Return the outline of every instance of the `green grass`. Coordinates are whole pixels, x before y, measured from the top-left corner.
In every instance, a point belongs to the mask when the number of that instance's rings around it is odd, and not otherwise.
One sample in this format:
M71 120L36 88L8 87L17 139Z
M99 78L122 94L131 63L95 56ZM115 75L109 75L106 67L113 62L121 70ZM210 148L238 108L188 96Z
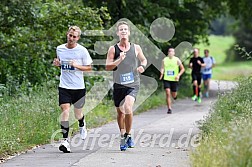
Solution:
M199 146L194 150L190 156L192 161L192 167L228 167L232 166L239 167L248 167L252 166L252 144L251 146L252 140L252 95L252 76L239 81L239 85L237 89L236 89L231 92L219 97L218 101L214 105L209 116L208 115L204 121L200 123L200 128L202 131L202 139Z
M14 98L8 97L0 100L0 118L1 116L0 123L1 128L0 131L0 157L17 152L26 148L32 147L36 145L48 142L51 136L52 132L58 129L57 120L59 113L59 109L57 105L57 98L56 100L57 95L56 91L52 91L44 89L46 90L35 91L30 95L21 95Z
M244 76L248 76L252 75L252 61L246 61L244 62L232 62L219 65L216 66L213 70L213 79L218 80L238 80L236 79Z
M209 37L209 41L210 45L209 45L202 43L194 46L200 49L200 56L204 56L204 52L203 54L204 49L208 49L210 51L209 54L215 58L217 64L219 65L225 62L228 55L227 56L227 51L234 46L235 42L235 41L234 37L230 36L220 36L210 35Z

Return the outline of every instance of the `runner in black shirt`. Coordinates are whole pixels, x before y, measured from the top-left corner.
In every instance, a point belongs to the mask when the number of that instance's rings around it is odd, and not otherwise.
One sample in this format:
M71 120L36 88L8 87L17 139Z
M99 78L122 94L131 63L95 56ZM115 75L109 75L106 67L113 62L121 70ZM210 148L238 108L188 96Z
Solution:
M190 59L189 67L192 69L191 77L192 76L193 89L194 97L193 95L192 100L196 101L197 99L198 103L201 103L200 93L201 87L201 82L202 76L201 71L201 67L204 67L205 65L203 58L199 57L199 49L195 48L193 52L194 55L195 56Z

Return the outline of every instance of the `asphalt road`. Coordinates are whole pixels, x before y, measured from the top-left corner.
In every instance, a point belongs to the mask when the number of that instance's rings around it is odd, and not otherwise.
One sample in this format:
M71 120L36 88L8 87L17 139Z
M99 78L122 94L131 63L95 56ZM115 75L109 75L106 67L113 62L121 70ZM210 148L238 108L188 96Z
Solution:
M150 110L139 115L134 115L133 126L133 137L136 144L135 148L130 148L123 152L119 150L119 131L116 122L112 122L101 127L93 129L89 129L87 139L84 141L80 140L78 136L74 136L71 142L71 147L72 153L65 154L58 151L58 143L53 143L41 146L30 150L26 153L21 154L5 162L0 164L0 167L32 167L36 166L41 167L100 167L98 166L107 167L164 167L190 167L189 153L198 145L197 141L199 132L197 121L202 120L209 112L211 106L217 98L217 95L234 87L234 83L221 81L222 82L213 81L211 84L211 89L210 98L203 98L201 105L193 101L189 98L176 100L173 105L173 114L166 114L166 107L160 107L156 109Z

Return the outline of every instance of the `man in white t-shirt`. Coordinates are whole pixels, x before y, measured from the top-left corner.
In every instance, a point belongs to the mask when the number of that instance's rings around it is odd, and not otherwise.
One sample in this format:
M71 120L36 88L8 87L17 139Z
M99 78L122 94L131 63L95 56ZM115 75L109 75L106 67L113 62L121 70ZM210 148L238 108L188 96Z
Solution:
M67 43L57 46L56 52L58 57L54 59L53 64L57 66L61 67L60 83L58 88L59 92L59 105L61 108L62 113L61 116L61 127L63 135L63 140L59 147L59 150L65 153L71 152L69 142L68 136L69 130L69 117L70 107L73 103L74 107L75 118L79 121L80 136L83 140L86 138L87 132L85 122L84 115L82 111L85 101L85 97L86 91L84 82L83 71L91 71L91 66L92 60L86 48L77 43L81 35L81 31L79 27L75 26L71 26L67 32Z
M209 88L210 80L212 77L212 69L215 65L216 64L215 59L211 56L209 54L209 50L207 49L205 49L204 52L205 57L203 59L206 65L206 66L202 68L202 76L204 83L204 89L203 94L205 97L209 97Z

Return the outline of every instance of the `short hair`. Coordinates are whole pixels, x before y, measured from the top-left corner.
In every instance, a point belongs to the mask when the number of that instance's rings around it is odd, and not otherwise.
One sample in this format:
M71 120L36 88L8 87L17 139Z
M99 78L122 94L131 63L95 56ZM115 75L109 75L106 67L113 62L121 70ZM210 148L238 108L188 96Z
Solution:
M168 53L170 49L176 50L174 49L176 48L170 47L168 49Z
M77 26L70 26L68 30L68 32L72 30L78 32L78 36L81 36L81 29Z
M200 51L200 49L198 48L194 48L193 51L194 53L196 49L199 53Z
M203 51L209 53L209 51L210 50L206 49Z
M129 24L125 21L119 21L117 24L116 29L118 32L118 27L121 25L127 25L129 30L130 30L130 28Z

